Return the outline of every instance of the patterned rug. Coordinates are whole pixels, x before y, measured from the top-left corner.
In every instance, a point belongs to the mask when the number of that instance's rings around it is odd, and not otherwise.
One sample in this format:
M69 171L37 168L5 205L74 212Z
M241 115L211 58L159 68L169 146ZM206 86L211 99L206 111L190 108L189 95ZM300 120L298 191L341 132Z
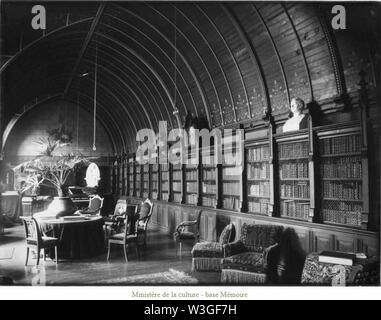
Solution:
M169 271L150 274L130 276L126 277L117 278L108 280L104 280L96 282L97 285L159 285L194 285L198 284L198 280L187 274L183 272L172 269L167 270Z
M0 260L9 260L13 259L13 255L14 255L15 248L9 248L5 249L0 249Z

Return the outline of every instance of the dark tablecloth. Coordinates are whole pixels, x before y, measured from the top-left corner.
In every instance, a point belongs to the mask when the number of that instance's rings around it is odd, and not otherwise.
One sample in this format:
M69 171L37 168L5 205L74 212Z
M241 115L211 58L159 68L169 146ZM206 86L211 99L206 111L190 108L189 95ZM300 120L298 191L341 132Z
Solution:
M103 221L102 219L94 221L83 221L75 223L65 224L56 224L49 225L45 226L52 230L50 233L59 239L58 252L59 258L64 259L86 259L95 257L104 252L105 248L104 244Z

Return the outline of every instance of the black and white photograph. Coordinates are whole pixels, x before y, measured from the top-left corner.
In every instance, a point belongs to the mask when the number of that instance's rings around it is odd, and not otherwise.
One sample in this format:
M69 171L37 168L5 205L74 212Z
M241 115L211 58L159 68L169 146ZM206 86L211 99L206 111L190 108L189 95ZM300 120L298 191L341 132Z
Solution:
M13 1L1 1L0 62L0 288L19 287L140 287L144 290L163 287L197 290L202 287L217 288L216 298L244 298L246 294L229 295L229 290L269 287L380 287L380 96L381 2L251 1Z

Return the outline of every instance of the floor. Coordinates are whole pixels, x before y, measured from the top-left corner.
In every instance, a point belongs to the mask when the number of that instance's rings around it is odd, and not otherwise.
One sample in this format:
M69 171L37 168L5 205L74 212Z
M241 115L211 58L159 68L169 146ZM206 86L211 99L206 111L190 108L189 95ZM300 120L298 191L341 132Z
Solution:
M191 272L191 245L185 247L181 258L176 255L174 241L158 229L148 230L148 245L141 255L140 259L137 259L133 247L129 256L129 263L125 262L121 247L116 247L112 250L110 261L107 263L106 253L87 261L62 261L57 265L50 259L40 262L40 266L36 267L36 259L31 258L27 267L24 266L26 252L24 231L22 226L15 226L6 230L0 238L0 252L4 252L0 264L0 275L10 277L16 285L29 286L70 286L103 285L108 282L114 285L118 285L115 279L134 276L147 275L165 272L171 269L178 271L197 279L197 285L220 285L220 273L210 272ZM8 256L3 256L8 251Z

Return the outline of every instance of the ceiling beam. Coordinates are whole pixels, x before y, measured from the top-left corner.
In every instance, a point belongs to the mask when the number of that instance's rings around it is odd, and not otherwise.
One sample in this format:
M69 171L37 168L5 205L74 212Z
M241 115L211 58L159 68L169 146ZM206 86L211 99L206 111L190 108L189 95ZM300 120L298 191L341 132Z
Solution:
M95 31L97 27L104 12L106 5L105 3L101 3L91 25L88 33L85 39L79 54L78 58L74 66L69 78L63 94L63 98L65 98L66 97L74 79L75 78L82 59L93 37Z

